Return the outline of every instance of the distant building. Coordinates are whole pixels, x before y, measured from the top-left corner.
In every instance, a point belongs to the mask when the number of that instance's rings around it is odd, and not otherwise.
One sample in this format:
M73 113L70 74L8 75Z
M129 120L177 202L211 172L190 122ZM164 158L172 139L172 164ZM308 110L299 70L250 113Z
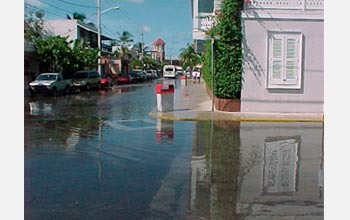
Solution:
M243 37L242 41L243 51L243 84L241 94L241 112L288 112L311 113L323 113L324 97L324 0L280 0L268 1L246 0L245 9L242 13L242 25Z
M165 47L166 43L160 38L159 38L155 40L152 45L153 45L152 55L152 59L156 60L160 62L164 62L165 58Z

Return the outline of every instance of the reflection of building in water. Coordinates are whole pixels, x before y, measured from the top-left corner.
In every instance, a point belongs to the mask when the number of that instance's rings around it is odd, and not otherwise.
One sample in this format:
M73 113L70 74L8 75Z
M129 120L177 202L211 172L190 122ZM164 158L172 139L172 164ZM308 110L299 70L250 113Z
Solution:
M296 181L297 163L298 157L297 155L299 142L295 139L289 139L285 140L278 140L265 142L264 156L263 179L263 193L282 193L295 192Z
M265 123L241 122L239 126L228 126L230 123L214 123L212 131L210 122L198 122L196 127L191 165L190 208L191 214L198 218L213 219L269 219L296 219L301 215L305 219L323 219L323 155L322 146L323 128L321 123Z
M260 219L263 215L265 219L303 216L309 219L319 218L323 216L323 197L319 185L319 180L320 164L322 160L322 124L314 123L242 123L241 128L241 162L239 179L240 181L236 212L237 214L254 219Z

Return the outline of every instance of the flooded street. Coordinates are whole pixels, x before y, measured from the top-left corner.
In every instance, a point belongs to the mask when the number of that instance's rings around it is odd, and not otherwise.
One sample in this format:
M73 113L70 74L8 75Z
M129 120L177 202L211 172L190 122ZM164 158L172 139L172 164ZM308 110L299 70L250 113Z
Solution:
M170 121L153 118L148 114L157 106L154 91L154 83L118 87L108 91L98 91L84 92L68 96L25 98L24 149L24 212L26 220L43 219L108 219L139 220L164 219L168 220L195 219L229 220L234 219L274 220L281 219L323 219L324 210L323 185L323 123L269 123L210 121Z

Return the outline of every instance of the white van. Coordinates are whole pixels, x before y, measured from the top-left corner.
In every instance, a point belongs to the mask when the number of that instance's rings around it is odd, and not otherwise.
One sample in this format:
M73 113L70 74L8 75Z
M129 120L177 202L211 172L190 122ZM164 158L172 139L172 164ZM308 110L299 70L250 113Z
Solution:
M163 77L166 78L176 78L176 66L174 65L165 65L163 68Z

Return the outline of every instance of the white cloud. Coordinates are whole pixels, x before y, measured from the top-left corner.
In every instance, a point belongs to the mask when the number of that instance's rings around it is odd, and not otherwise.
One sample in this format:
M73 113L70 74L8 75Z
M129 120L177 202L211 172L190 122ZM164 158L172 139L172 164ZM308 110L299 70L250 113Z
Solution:
M146 25L144 26L143 27L143 32L150 32L151 31L151 27L150 27Z

